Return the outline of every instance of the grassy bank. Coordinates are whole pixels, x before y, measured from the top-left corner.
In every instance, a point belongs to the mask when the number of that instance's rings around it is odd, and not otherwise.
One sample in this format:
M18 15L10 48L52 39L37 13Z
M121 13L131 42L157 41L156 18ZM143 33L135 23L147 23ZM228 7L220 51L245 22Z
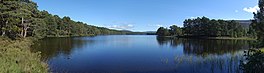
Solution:
M47 64L41 61L40 58L40 54L38 53L33 53L30 51L30 47L33 43L32 38L28 38L16 40L11 40L7 38L4 38L0 37L0 69L0 73L46 73L48 72L48 68Z
M264 52L264 48L259 49L263 52Z

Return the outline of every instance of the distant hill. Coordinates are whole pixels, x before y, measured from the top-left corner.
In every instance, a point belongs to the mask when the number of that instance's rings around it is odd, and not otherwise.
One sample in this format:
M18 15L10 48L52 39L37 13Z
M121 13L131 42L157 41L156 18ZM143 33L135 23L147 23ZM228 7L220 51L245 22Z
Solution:
M156 31L146 31L145 33L148 35L156 35Z
M127 30L121 30L119 31L125 32L126 35L156 35L156 31L148 31L142 32L138 32Z
M147 33L156 33L156 31L144 31Z
M251 20L234 20L238 22L243 26L247 28L249 28L249 27L252 22Z
M120 30L118 31L127 32L132 32L134 31L126 30Z
M252 22L251 20L233 20L239 22L243 27L248 28L249 28L249 27ZM230 21L232 20L228 20L226 21Z

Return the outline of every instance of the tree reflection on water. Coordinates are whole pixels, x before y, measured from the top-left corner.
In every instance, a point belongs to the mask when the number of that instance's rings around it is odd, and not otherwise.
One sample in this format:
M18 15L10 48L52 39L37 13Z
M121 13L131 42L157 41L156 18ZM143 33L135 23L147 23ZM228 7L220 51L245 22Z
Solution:
M144 37L144 38L136 36L102 36L104 37L91 38L93 37L85 38L80 37L76 38L48 38L44 39L37 44L32 47L36 47L32 51L41 51L42 59L44 60L48 60L54 71L66 70L73 71L78 71L80 70L93 72L92 68L96 69L109 70L110 72L121 71L114 68L119 69L116 65L119 65L123 67L128 67L129 70L134 71L139 71L138 67L144 67L142 71L150 72L147 69L156 71L161 72L165 72L169 73L173 72L184 73L242 73L244 68L240 67L240 62L242 58L243 60L244 51L253 46L249 45L253 42L252 41L240 40L218 40L196 39L191 39L169 38L161 38L153 36ZM116 60L109 60L110 56L115 56L120 61L116 63ZM110 67L105 67L104 65L100 65L101 63L108 64ZM145 46L151 44L151 49L146 48ZM91 67L88 69L81 66L86 66ZM102 44L104 45L108 44L108 46L101 46ZM107 50L112 52L102 52ZM158 41L154 42L149 43L149 41ZM83 54L79 55L81 50ZM146 60L141 60L146 58L150 58ZM95 53L98 51L103 53ZM134 55L140 53L142 55ZM110 55L106 57L104 54ZM170 50L165 49L170 47ZM131 48L129 49L122 49L124 48ZM132 51L137 52L137 53L130 52ZM76 65L74 67L70 65ZM126 72L125 69L121 69ZM134 62L136 60L139 62ZM78 63L74 62L78 61ZM141 40L146 39L143 41ZM123 56L129 56L127 57ZM136 65L139 64L139 66Z
M183 46L184 54L187 54L192 55L190 54L197 55L204 55L215 54L220 55L228 53L233 53L240 50L244 50L253 47L249 44L253 42L254 41L240 40L218 40L200 39L192 39L174 38L167 38L157 37L157 41L161 46L164 45L168 45L172 47L176 47L180 45L182 45Z
M93 44L94 42L94 40L86 40L79 38L46 38L42 40L39 40L39 41L35 43L36 44L31 47L33 47L32 51L40 51L41 53L42 58L43 60L47 60L53 57L57 57L55 56L60 55L70 56L71 52L76 49L79 49L84 46L88 44Z
M188 68L190 72L194 72L198 73L207 71L209 73L239 73L244 72L239 68L240 62L240 61L243 57L243 51L247 49L253 47L249 44L253 43L253 41L239 40L218 40L198 39L191 39L171 38L163 38L157 37L156 39L160 46L162 46L166 45L172 47L182 46L184 55L179 56L175 56L174 60L174 65L177 67L175 71L181 72L181 69L185 69ZM161 61L164 63L168 63L168 59L165 59Z

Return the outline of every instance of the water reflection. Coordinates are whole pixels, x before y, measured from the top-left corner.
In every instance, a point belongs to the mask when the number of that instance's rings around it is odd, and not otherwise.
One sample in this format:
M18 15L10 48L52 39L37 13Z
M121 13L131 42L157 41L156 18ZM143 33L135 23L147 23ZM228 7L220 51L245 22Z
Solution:
M237 40L215 40L193 39L167 38L160 38L155 36L137 35L114 35L112 36L83 37L67 38L48 38L44 39L34 46L35 47L34 51L41 51L42 57L43 60L47 60L52 72L57 72L78 73L130 73L128 72L135 73L191 73L238 73L243 72L239 68L239 63L243 55L243 51L251 47L249 44L253 41Z
M239 67L240 60L243 58L243 51L248 49L253 46L249 45L254 42L253 41L241 40L216 40L196 39L187 39L175 38L171 38L157 37L156 39L160 46L166 46L175 47L182 46L183 52L186 55L175 56L173 61L176 68L175 72L200 73L241 73L243 72ZM163 63L167 63L172 60L168 58L162 60Z
M241 58L241 52L236 52L236 54L234 55L229 54L223 55L211 55L204 57L191 55L179 56L175 56L175 57L172 64L176 66L175 71L178 72L195 73L239 73L243 72L239 69L239 62Z
M68 56L69 57L72 52L73 51L77 49L80 49L86 45L86 46L88 45L92 45L94 42L94 40L88 40L90 39L85 40L81 38L83 37L79 37L77 38L47 38L40 40L39 41L35 43L36 44L31 47L35 48L31 50L36 51L40 51L41 53L42 58L43 60L47 60L49 59L57 56L60 55Z
M176 47L180 45L183 46L184 54L189 54L200 55L205 56L209 54L214 54L221 55L227 53L233 53L239 50L248 49L252 46L248 45L253 42L252 41L242 40L216 40L198 39L191 39L175 38L157 37L156 39L160 46L168 45L172 47Z

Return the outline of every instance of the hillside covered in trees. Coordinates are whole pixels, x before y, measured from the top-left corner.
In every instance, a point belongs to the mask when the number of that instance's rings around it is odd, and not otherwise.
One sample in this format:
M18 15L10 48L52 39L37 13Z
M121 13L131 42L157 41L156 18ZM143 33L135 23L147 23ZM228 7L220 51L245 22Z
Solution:
M169 28L171 29L163 28L165 27L160 27L157 32L158 35L161 36L184 36L201 37L250 37L254 38L256 37L256 33L253 28L252 26L246 27L245 27L241 24L238 22L234 20L219 20L211 19L204 17L201 18L199 17L195 19L186 19L183 23L183 27L181 28L174 25Z
M38 7L36 3L30 0L0 0L0 32L1 36L6 36L10 38L26 37L28 36L40 38L45 37L51 37L72 36L85 36L96 35L117 34L125 34L125 32L110 29L102 27L98 27L90 25L87 25L86 23L74 21L69 17L66 16L61 18L57 15L53 15L46 11L41 11L36 8Z

